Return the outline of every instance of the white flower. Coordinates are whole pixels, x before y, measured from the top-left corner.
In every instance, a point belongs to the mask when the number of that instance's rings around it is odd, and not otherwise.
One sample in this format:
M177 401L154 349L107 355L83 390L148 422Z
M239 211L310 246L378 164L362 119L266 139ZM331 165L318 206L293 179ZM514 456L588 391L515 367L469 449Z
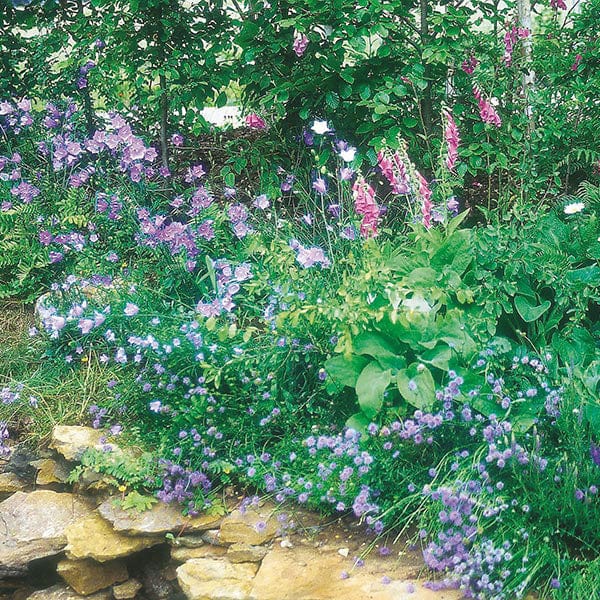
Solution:
M315 120L314 123L311 128L314 133L321 135L326 133L330 131L327 121L325 121Z
M414 294L412 298L406 299L401 304L411 313L417 312L422 313L426 313L430 312L432 308L428 302L422 297Z
M354 159L357 151L355 147L350 146L340 152L340 156L344 162L352 162Z
M573 203L569 204L564 207L564 213L568 215L575 214L581 212L585 207L584 203L580 202L576 203Z

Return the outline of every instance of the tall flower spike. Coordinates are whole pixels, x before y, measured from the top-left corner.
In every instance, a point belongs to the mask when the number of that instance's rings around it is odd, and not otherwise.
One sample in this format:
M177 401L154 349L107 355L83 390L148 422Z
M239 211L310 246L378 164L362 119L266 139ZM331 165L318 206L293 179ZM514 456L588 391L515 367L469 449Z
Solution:
M445 133L445 139L447 147L447 154L445 163L449 171L454 172L457 159L458 159L458 152L457 152L460 142L460 137L458 128L454 120L452 115L449 111L445 111L444 115L446 122Z
M360 232L363 237L376 236L378 220L380 213L379 209L375 200L375 193L372 187L365 181L364 177L360 176L357 179L352 188L355 202L355 212L363 217L360 228Z
M416 173L419 183L419 193L422 203L422 223L427 230L431 227L431 216L432 204L431 199L432 193L426 180L417 170Z
M406 166L402 157L398 151L391 154L389 148L378 152L378 163L383 175L388 181L392 187L392 191L396 194L406 194L410 193L410 184Z
M473 87L473 95L478 101L480 116L483 122L494 125L498 128L500 127L502 123L499 115L491 104L489 100L483 98L481 91L477 87Z

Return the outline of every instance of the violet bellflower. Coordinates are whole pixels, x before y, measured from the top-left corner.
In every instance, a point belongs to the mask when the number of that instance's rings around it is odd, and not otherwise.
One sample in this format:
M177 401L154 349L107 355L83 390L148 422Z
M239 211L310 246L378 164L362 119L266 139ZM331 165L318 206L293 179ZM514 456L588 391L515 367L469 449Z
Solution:
M300 34L295 37L293 44L293 49L298 58L302 57L306 50L309 43L308 37L304 34Z
M590 455L595 465L600 466L600 445L596 445L593 441L590 444Z

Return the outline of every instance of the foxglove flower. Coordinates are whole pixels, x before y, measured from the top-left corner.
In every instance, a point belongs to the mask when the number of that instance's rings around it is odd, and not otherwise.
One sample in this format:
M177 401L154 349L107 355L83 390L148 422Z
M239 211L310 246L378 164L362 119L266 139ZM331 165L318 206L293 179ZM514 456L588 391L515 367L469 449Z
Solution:
M391 154L390 150L386 149L378 152L378 163L383 175L388 181L392 187L392 191L396 194L406 194L410 193L410 182L405 162L398 151Z
M479 62L475 57L476 56L471 55L470 57L464 60L461 66L462 70L469 75L472 75Z
M445 139L447 146L447 154L445 163L449 171L454 172L457 159L458 159L458 152L457 152L460 141L459 131L451 113L445 110L444 115L446 122L445 133Z
M248 127L252 129L262 130L266 129L266 123L261 117L254 113L251 113L246 117L245 122Z
M377 227L380 211L375 200L375 193L372 187L367 182L361 175L352 187L355 204L355 212L363 217L360 229L361 237L377 236Z
M484 99L480 90L476 87L473 88L473 93L478 102L480 116L483 122L489 124L496 126L498 129L501 125L501 119L489 100Z
M422 202L422 223L427 230L431 227L431 214L432 206L431 197L432 193L425 178L417 171L416 174L419 181L419 192Z

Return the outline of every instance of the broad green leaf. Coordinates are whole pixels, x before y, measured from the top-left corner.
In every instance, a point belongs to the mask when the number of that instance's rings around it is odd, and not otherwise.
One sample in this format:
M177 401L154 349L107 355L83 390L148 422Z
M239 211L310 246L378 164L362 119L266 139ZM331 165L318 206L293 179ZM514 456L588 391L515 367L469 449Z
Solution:
M429 369L423 363L413 363L406 369L400 370L396 377L397 385L400 392L404 399L410 404L416 408L423 410L431 408L435 401L435 383L432 375Z
M533 322L540 318L551 306L550 301L545 301L538 305L533 305L523 296L518 295L514 299L514 304L518 314L527 323Z
M420 359L425 363L433 366L445 371L449 371L449 364L453 356L451 348L446 345L438 345L438 346L421 354Z
M342 386L354 387L361 372L369 361L365 358L361 356L352 356L348 359L341 355L336 355L326 361L324 367L328 375L328 379L338 386Z
M587 267L570 271L566 274L566 278L569 282L576 283L581 283L585 285L596 286L600 286L600 267L594 265Z
M356 391L358 398L358 402L362 412L369 418L375 417L381 409L383 403L384 393L390 384L391 378L391 369L384 369L375 362L371 362L364 367L356 383Z
M358 412L348 418L346 422L346 426L355 430L365 435L367 428L371 421L364 413Z

